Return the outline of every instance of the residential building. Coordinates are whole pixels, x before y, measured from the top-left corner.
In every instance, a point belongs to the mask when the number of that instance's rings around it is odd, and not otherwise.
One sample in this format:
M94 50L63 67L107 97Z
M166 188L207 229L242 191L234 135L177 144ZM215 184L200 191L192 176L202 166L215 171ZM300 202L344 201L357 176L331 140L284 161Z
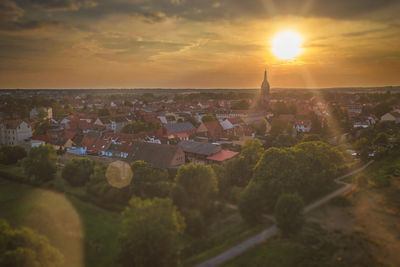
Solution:
M142 160L148 163L151 167L156 168L162 169L171 168L177 168L185 163L185 154L182 149L178 146L164 144L160 144L141 142L134 142L130 149L128 153L127 160L129 162L133 162L138 160ZM125 153L127 151L122 151Z
M2 121L0 124L0 145L11 145L13 146L22 144L31 137L32 137L32 129L30 125L26 122L22 120L5 120L7 121Z

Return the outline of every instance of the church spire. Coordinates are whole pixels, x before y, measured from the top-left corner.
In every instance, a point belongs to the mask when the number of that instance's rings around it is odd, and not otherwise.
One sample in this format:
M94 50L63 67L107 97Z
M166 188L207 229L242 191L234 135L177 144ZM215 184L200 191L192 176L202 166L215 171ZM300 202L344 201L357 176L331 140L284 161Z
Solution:
M264 104L268 101L268 97L270 92L270 86L267 77L267 72L265 68L264 75L264 79L261 85L261 100Z

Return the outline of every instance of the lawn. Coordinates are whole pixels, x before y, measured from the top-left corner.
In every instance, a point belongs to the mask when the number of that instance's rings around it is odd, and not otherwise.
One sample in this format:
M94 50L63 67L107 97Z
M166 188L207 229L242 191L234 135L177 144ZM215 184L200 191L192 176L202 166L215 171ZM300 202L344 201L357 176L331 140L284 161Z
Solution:
M48 237L52 244L58 248L64 254L66 261L65 266L111 266L115 265L115 258L119 251L117 237L121 227L121 217L118 213L114 213L97 207L89 203L83 202L74 197L44 189L36 188L31 186L0 179L0 218L5 219L13 226L27 226Z
M271 242L266 242L259 245L254 248L249 250L245 252L237 258L222 265L222 266L227 267L244 267L251 266L255 267L260 266L272 266L288 267L297 266L298 259L300 258L303 252L301 247L295 244L289 242L279 241L275 241Z

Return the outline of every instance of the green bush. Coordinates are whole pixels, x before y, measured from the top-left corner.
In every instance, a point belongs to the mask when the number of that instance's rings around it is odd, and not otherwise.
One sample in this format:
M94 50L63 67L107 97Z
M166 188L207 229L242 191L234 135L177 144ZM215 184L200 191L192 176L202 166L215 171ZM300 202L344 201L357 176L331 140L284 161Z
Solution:
M18 160L23 159L27 155L25 150L23 147L15 146L4 146L0 148L0 163L7 165L14 164L18 162Z

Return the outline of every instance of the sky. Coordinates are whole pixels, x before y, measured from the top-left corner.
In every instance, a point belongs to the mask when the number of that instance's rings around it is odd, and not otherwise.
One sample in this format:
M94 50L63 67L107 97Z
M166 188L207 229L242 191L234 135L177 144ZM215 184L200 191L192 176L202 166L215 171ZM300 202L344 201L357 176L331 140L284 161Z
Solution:
M260 88L265 67L271 86L277 88L307 88L400 85L400 0L181 0L0 0L0 88ZM273 54L271 47L274 36L285 30L297 31L302 37L302 53L293 60L281 60Z

